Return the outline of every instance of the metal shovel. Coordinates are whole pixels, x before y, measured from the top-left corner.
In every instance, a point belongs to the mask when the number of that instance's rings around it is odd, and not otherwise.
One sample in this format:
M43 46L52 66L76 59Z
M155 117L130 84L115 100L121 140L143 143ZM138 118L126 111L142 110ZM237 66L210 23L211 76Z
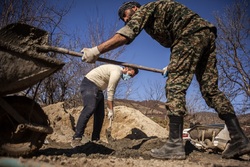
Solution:
M40 29L26 24L18 23L13 23L15 24L10 24L5 27L1 29L0 36L0 47L22 54L37 55L42 54L48 52L56 52L58 53L72 55L70 56L82 57L82 53L72 51L64 48L51 46L47 45L48 41L48 32L45 31ZM134 64L131 64L124 62L117 61L99 57L97 60L102 62L131 67L133 67L144 70L153 72L162 73L163 73L163 70L152 68Z
M108 141L108 143L109 143L113 141L114 141L114 139L111 135L112 127L112 119L109 119L109 125L107 129L106 128L106 132L105 135L106 133L106 137Z

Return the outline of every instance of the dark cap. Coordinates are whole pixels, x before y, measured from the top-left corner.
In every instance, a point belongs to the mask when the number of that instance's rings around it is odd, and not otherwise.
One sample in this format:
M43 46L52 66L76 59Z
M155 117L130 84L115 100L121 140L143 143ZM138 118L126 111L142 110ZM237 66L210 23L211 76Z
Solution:
M123 20L125 10L130 9L131 9L136 6L136 7L140 8L138 7L142 7L141 6L138 2L132 1L128 2L126 2L122 4L118 10L118 14L119 18Z

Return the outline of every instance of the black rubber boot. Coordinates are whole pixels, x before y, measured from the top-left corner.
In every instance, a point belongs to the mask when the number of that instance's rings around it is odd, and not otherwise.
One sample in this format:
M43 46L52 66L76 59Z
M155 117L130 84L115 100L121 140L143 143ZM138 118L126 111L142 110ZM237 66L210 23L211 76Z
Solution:
M172 159L181 160L186 159L185 150L183 143L182 137L183 129L183 117L175 116L169 116L170 121L169 126L169 138L166 144L164 144L161 148L157 149L152 149L151 152L151 156L155 158L164 159Z
M250 142L248 138L245 135L241 128L237 118L234 114L226 114L224 115L220 115L220 118L225 121L225 123L228 129L229 133L231 139L228 145L222 154L222 158L229 159L233 158L237 158L240 156L245 154L250 153Z

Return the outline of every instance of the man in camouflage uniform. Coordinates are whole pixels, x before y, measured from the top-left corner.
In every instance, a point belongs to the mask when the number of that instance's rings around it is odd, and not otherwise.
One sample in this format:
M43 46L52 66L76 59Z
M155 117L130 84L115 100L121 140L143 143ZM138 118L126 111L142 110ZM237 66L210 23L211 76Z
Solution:
M119 8L118 15L124 21L126 25L119 30L115 35L108 40L97 46L92 48L84 48L83 61L90 63L95 62L99 55L123 45L131 43L136 37L144 29L149 35L163 46L167 48L171 48L170 64L167 68L168 74L168 78L166 82L166 96L167 98L166 107L170 121L169 126L169 139L160 149L151 149L151 155L156 158L169 159L185 159L186 157L182 138L183 124L183 118L187 113L185 106L186 105L185 96L194 74L199 82L201 92L207 104L216 110L220 118L225 121L230 134L231 140L229 145L221 156L224 158L235 158L250 152L250 142L243 132L240 126L233 107L227 98L218 88L218 72L216 66L216 55L215 48L216 28L210 23L183 5L179 3L169 0L160 0L148 3L142 6L136 2L129 2L125 3Z

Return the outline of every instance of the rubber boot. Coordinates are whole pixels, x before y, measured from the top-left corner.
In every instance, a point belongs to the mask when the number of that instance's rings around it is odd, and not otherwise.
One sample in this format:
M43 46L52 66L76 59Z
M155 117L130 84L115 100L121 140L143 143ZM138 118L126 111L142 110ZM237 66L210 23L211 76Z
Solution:
M250 153L250 142L248 138L245 135L241 128L237 118L234 114L227 114L223 115L220 115L220 117L223 121L224 120L229 132L229 135L231 139L225 150L224 150L222 154L222 158L229 159L233 158L237 158L242 155L249 153Z
M183 132L183 117L175 116L169 116L170 121L169 126L169 138L166 144L164 144L161 148L157 149L152 149L151 152L151 156L155 158L164 159L171 159L182 160L186 158L184 145L183 144L182 134Z

